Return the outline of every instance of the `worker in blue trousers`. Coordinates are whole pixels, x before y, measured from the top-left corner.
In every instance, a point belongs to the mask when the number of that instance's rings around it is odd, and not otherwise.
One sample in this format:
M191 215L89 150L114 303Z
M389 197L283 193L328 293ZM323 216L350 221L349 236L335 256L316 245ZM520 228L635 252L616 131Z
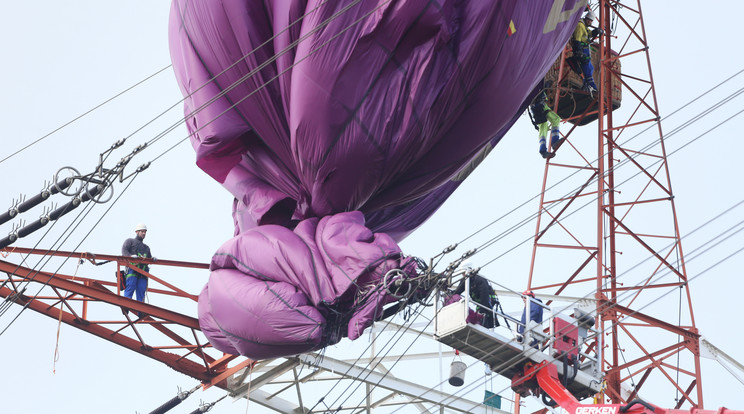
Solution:
M132 298L136 291L136 300L143 302L145 297L148 282L148 278L132 269L136 267L149 273L149 265L142 263L136 263L132 262L126 270L125 278L126 287L124 293L124 297ZM151 258L155 260L151 253L149 246L143 241L147 233L147 227L143 224L138 224L135 228L136 237L125 240L122 249L122 256L142 258Z
M573 57L580 68L583 76L583 84L582 88L588 92L593 98L597 91L597 87L593 79L593 74L594 68L591 60L590 45L595 38L603 33L602 29L596 28L590 32L589 27L596 17L592 10L588 10L575 29L573 34L571 43L573 52Z

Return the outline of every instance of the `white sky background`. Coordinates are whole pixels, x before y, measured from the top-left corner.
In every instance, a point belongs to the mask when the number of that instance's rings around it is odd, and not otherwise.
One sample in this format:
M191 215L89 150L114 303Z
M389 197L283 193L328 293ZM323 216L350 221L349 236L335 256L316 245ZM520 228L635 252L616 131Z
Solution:
M0 20L3 62L0 77L4 80L0 109L0 160L162 68L170 64L167 40L168 1L44 2L5 2ZM28 310L0 338L3 381L0 393L4 413L91 412L149 412L176 394L177 386L191 389L197 382L149 359L64 325L60 337L60 359L52 372L57 323ZM185 142L156 162L139 177L77 250L117 255L124 239L132 236L134 223L145 222L150 229L146 241L161 259L208 262L214 250L232 235L231 196L195 166L193 150ZM735 0L715 2L715 8L701 7L701 1L645 2L643 6L660 111L663 117L744 67L738 45L740 20L744 4ZM170 69L149 82L0 165L0 210L9 207L14 196L36 194L61 166L73 166L86 173L96 165L99 154L117 140L128 135L182 98ZM406 253L428 258L539 193L544 163L537 153L536 132L524 115L485 162L432 219L402 244ZM668 159L682 236L744 198L740 177L741 119L737 117ZM690 283L698 327L704 336L735 358L744 359L738 340L741 336L742 258L739 254ZM702 369L706 408L744 409L744 387L707 359ZM483 270L486 275L516 290L525 288L531 247L503 257ZM666 143L670 153L744 107L741 99L724 107L698 126L685 129ZM742 86L744 74L662 125L666 132ZM702 257L688 263L688 276L693 277L740 248L744 238L735 236ZM683 240L686 253L744 217L741 207L716 224ZM116 156L120 157L179 119L183 109L179 103L164 120L135 135ZM151 159L187 135L182 126L133 163L133 167ZM223 394L217 389L197 393L171 413L187 413L196 408L199 399L211 403ZM190 272L182 281L186 289L196 294L207 279L207 273ZM212 413L245 413L245 403L220 402ZM72 250L96 220L88 220L85 230L75 234L61 249ZM102 270L88 264L80 267L79 274L103 278ZM0 319L0 332L18 311L17 306ZM511 247L505 243L481 259L485 261ZM537 201L518 214L519 219L537 210ZM30 248L37 239L30 237L16 244ZM96 219L111 203L94 210ZM671 404L648 398L654 403L670 409ZM38 216L35 209L25 217L30 222ZM7 224L0 227L0 236L10 231ZM254 403L249 412L264 412Z

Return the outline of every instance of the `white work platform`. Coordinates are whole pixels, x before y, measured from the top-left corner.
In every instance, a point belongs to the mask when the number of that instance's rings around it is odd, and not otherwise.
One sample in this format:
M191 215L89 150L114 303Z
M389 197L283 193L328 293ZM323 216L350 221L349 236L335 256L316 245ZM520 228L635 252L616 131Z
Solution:
M468 311L466 301L458 301L440 309L435 319L435 337L438 341L448 345L461 352L488 364L495 373L511 379L516 374L520 373L524 362L531 361L535 363L540 363L547 360L556 365L559 376L563 376L563 362L556 360L549 355L549 350L543 351L518 343L514 338L508 338L496 331L487 329L480 325L466 323L466 318ZM580 400L599 392L601 388L601 380L594 376L591 367L586 372L581 370L576 373L576 377L566 388ZM569 367L569 376L573 373L573 367Z

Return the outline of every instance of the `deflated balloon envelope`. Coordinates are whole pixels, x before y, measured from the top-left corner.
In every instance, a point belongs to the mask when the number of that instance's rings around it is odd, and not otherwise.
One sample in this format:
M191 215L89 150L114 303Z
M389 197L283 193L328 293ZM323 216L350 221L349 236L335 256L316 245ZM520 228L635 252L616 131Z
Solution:
M199 299L200 324L216 348L257 358L289 355L319 348L339 340L339 336L357 337L378 316L383 305L395 300L379 288L381 278L390 269L402 267L413 273L395 244L422 223L449 197L474 165L491 150L521 114L534 89L568 40L585 2L544 0L446 1L321 1L173 0L171 13L170 42L172 62L185 100L186 119L198 165L234 195L235 236L214 254L210 279Z

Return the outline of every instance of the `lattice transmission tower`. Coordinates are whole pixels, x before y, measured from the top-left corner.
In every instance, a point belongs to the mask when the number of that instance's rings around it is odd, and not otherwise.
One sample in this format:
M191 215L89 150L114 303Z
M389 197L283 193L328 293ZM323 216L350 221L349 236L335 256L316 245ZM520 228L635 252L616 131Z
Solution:
M568 47L547 77L554 80L549 90L553 106L566 122L562 126L565 139L555 157L546 162L528 285L536 293L582 298L577 307L588 309L598 318L596 326L604 331L602 338L588 345L601 354L606 386L597 399L605 402L624 403L640 398L667 407L703 407L700 367L699 333L696 328L677 219L671 182L640 1L599 0L593 4L603 33L594 44L595 79L600 91L594 98L580 89L582 79L565 64L572 48Z

